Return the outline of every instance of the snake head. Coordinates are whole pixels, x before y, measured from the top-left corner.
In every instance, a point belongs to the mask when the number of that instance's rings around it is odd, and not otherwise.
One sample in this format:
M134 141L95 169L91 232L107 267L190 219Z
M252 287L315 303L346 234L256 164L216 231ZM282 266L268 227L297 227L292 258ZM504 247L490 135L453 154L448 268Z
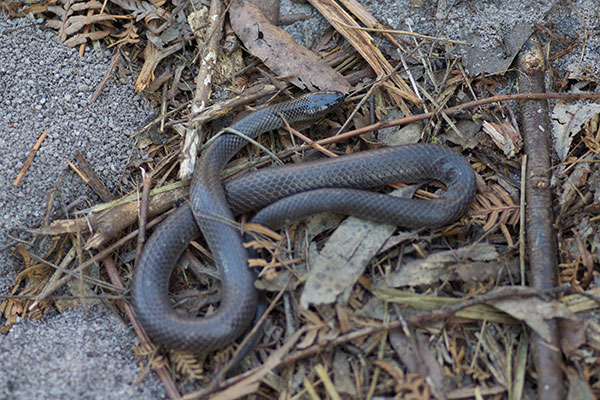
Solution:
M336 91L320 91L316 92L310 93L298 99L301 100L305 108L303 111L304 114L310 116L313 118L319 117L331 111L340 105L344 101L345 97L343 93Z

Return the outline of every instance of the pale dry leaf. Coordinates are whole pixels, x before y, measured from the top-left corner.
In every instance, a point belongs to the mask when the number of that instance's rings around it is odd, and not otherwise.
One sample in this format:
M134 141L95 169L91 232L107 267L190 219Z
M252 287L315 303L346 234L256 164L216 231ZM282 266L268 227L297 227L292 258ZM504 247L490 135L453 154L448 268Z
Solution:
M460 269L460 273L464 276L469 274L464 268L473 269L480 268L488 262L497 266L490 266L489 270L494 271L498 270L497 262L495 261L498 257L498 253L493 245L484 243L476 243L476 244L464 247L454 250L443 251L434 253L423 259L415 260L404 265L398 270L390 273L386 281L376 285L377 288L382 286L391 287L415 286L435 283L439 281L448 279L455 274L455 269ZM467 264L474 264L470 267L465 267L465 263ZM473 262L467 263L467 259Z
M558 102L554 108L551 115L552 122L551 125L552 134L554 138L554 145L556 153L561 161L565 161L567 157L573 137L581 130L582 126L596 114L600 113L600 104L584 101L572 103Z
M593 154L589 154L581 159L582 163L575 165L562 185L558 186L561 191L559 198L559 204L564 205L571 197L576 196L580 193L579 188L587 183L589 175L592 171L589 164L584 161L589 161L593 162L595 158Z
M348 217L331 236L322 250L318 255L309 273L300 301L303 308L307 308L311 304L326 304L335 302L338 297L353 286L377 251L392 234L396 226L379 224L374 222L362 220L354 217Z
M570 321L572 329L577 329L580 324L576 315L561 303L555 300L543 300L537 297L527 297L525 298L500 300L492 303L494 307L508 314L514 318L524 322L541 337L548 342L551 342L551 331L546 320L558 318L566 319Z
M343 76L325 63L316 54L294 41L292 37L282 29L271 24L260 10L248 1L236 0L231 3L229 12L231 25L233 29L249 51L271 69L278 76L291 78L290 82L302 89L313 91L317 89L326 90L335 90L345 93L349 92L350 86Z
M516 156L514 155L519 152L521 148L522 139L519 133L512 124L509 119L506 119L500 123L492 123L484 121L482 126L483 130L502 151L509 158Z
M419 122L409 124L402 128L394 127L383 129L379 131L378 142L387 146L396 146L408 144L413 144L419 142L421 139L421 134L423 130L423 124Z
M351 356L340 350L336 350L333 362L333 379L336 389L342 394L354 398L358 395L357 389L354 381L351 377L353 376L350 365Z
M567 378L569 382L569 387L567 396L565 400L593 400L597 399L593 392L589 386L587 380L582 378L575 370L571 368L567 368L566 371Z

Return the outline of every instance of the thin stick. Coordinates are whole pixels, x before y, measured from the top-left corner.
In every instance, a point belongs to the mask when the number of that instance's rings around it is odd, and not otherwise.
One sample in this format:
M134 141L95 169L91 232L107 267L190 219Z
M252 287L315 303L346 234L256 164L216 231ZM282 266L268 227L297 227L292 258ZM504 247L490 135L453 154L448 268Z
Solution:
M13 183L13 186L16 187L18 186L21 180L28 169L34 158L37 152L47 135L47 131L45 129L36 142L25 161L24 165Z
M370 125L332 137L326 138L315 142L321 145L339 142L349 138L376 130L395 126L406 125L415 122L431 118L439 113L444 113L448 115L453 115L468 109L492 103L513 100L539 100L558 99L567 100L596 99L600 98L600 93L521 93L509 95L498 95L482 99L469 102L442 110L438 112L429 112L398 119L385 123L381 122Z
M527 100L520 102L524 148L527 155L525 204L527 253L529 264L529 283L535 290L548 290L556 287L558 272L556 242L556 233L553 226L552 198L550 181L552 140L549 127L547 102ZM541 400L559 400L565 398L564 371L565 367L560 349L560 332L557 320L547 320L548 330L548 341L532 331L532 353L537 376L537 398ZM519 71L518 82L523 91L544 91L544 58L541 48L533 42L528 42L524 47L517 59Z

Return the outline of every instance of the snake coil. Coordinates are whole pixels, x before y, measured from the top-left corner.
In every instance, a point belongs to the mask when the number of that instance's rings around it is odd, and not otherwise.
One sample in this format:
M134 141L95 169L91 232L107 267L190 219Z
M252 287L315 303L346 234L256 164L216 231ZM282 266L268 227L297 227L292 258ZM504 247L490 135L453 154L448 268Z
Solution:
M253 285L254 275L248 267L247 257L239 230L234 222L234 215L261 209L252 221L276 228L316 212L328 210L408 227L431 227L444 225L458 218L465 212L475 193L475 177L469 163L459 154L443 146L427 144L394 147L362 152L337 158L264 169L246 175L222 185L219 177L224 166L246 143L245 139L232 133L225 133L218 137L199 157L190 189L190 203L179 208L156 228L144 247L133 275L133 306L141 324L152 339L170 348L203 353L225 346L241 335L251 323L257 308L257 295ZM204 318L181 316L171 307L168 297L168 283L173 268L191 240L202 232L221 274L221 303L216 312ZM336 92L316 92L254 112L229 127L252 138L288 123L316 119L343 102L344 96ZM362 190L395 182L429 179L441 181L448 188L437 200L401 199Z

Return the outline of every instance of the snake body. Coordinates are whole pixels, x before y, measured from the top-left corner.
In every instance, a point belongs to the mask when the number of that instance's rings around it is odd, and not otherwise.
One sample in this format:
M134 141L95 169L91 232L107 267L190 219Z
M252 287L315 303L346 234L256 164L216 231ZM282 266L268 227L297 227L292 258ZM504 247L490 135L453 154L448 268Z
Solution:
M464 213L475 193L475 177L469 163L459 154L443 146L427 144L394 147L362 152L337 158L258 170L222 185L219 176L224 166L246 143L246 139L233 133L225 133L218 137L199 157L190 189L190 203L179 208L153 231L141 254L133 278L133 303L136 314L145 330L154 341L175 349L204 353L227 345L246 331L256 313L257 295L253 285L254 276L248 267L246 254L239 231L234 222L234 215L260 209L252 221L275 229L313 213L328 210L408 227L432 227L447 224ZM221 302L218 310L204 319L178 315L171 306L167 295L169 278L175 265L187 246L201 231L221 272ZM236 131L252 138L288 123L310 120L323 115L343 101L343 95L336 92L317 92L254 112L231 126L229 131ZM441 181L448 188L437 200L401 199L362 190L395 182L429 179Z

